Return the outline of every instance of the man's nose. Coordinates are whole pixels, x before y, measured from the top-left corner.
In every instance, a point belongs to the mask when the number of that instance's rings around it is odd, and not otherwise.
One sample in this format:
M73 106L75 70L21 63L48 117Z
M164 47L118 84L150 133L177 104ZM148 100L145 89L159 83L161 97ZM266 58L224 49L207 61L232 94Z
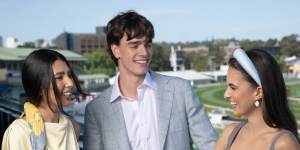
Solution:
M146 44L141 44L139 48L139 54L144 56L148 56L150 52L149 53L150 49L149 46Z

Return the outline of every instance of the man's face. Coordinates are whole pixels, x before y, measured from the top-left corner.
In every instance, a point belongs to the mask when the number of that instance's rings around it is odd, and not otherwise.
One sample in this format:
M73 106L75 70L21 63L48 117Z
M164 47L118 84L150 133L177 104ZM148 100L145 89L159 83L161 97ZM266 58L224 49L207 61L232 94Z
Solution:
M148 67L150 63L152 54L151 45L151 43L148 43L146 37L138 38L134 38L130 40L127 40L127 35L125 34L120 41L120 45L112 45L111 48L115 57L118 58L118 65L120 73L120 74L132 76L137 76L144 77L148 70Z

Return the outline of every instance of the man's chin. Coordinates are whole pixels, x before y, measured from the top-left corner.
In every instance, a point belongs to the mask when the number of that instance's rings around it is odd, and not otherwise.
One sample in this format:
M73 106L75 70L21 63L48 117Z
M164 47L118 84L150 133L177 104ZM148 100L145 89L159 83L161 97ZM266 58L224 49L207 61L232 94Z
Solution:
M142 71L135 74L138 76L144 77L146 75L147 71Z

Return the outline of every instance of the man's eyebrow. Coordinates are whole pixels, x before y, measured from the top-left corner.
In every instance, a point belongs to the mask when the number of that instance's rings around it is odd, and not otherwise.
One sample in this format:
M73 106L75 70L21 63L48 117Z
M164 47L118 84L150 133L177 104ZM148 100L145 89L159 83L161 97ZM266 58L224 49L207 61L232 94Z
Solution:
M136 41L128 41L128 44L139 44L143 42L144 41L138 40Z

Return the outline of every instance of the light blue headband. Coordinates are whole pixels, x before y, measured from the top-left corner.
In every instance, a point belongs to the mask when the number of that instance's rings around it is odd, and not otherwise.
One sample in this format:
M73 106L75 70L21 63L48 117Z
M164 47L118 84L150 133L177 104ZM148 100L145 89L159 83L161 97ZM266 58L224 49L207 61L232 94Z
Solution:
M233 54L233 57L239 62L242 67L255 81L258 85L261 85L261 82L259 76L255 67L253 63L245 52L244 50L240 49L236 49Z

